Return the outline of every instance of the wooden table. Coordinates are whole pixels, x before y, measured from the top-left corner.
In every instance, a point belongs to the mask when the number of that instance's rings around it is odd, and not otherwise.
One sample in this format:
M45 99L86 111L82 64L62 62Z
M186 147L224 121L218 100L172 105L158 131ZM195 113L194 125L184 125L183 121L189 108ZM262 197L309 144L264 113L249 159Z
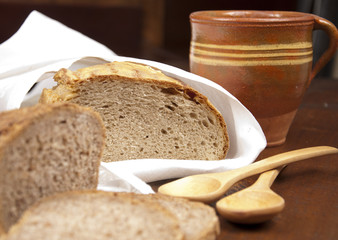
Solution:
M247 240L278 239L325 240L338 239L338 155L328 155L290 164L280 174L271 188L285 199L286 205L282 213L264 224L246 226L231 223L220 217L221 227L221 233L218 239ZM328 79L315 79L311 84L304 98L288 134L286 143L277 147L265 149L259 156L257 160L286 151L307 147L323 145L338 147L338 80ZM231 188L227 194L231 193L250 185L258 176L241 181ZM168 181L159 181L151 184L155 190L160 185Z

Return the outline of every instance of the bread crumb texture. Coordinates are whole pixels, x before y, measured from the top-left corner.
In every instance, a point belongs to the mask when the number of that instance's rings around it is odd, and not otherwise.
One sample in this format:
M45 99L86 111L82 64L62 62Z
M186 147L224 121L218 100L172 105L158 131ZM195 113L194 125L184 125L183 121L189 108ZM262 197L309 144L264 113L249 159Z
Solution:
M225 158L229 145L229 141L224 120L221 115L205 96L176 80L165 75L161 72L148 66L126 62L115 62L81 69L74 72L62 68L55 76L58 85L52 89L44 90L40 99L41 102L53 102L66 101L93 108L101 114L107 131L107 139L105 152L102 160L106 162L134 159L143 159L147 158L158 159L186 159L217 160Z
M156 240L160 239L167 240L182 240L184 236L179 227L177 219L165 208L159 204L149 201L135 198L125 195L120 196L118 193L94 191L81 191L64 193L44 199L36 204L27 211L18 223L9 232L6 240L24 240L33 239L66 240L70 239L93 240L117 239L126 240Z
M190 201L186 199L169 196L161 194L138 194L124 193L127 195L131 195L135 198L144 200L144 199L158 203L170 211L178 220L180 228L184 234L184 240L215 240L220 232L220 225L219 220L216 214L215 209L203 203Z
M39 104L33 107L26 108L0 113L0 224L6 232L11 225L15 223L26 209L40 198L59 192L77 189L96 189L98 180L98 172L100 161L103 151L105 135L103 123L100 115L88 108L80 107L74 104L64 103L60 104Z

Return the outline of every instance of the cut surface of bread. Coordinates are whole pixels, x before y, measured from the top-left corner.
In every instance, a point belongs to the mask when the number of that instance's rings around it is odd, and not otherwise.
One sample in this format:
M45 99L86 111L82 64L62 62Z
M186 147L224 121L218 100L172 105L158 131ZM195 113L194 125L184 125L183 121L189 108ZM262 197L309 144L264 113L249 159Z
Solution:
M12 227L7 236L6 240L24 240L33 239L38 240L42 239L57 240L108 240L112 239L129 240L178 240L183 239L183 234L179 228L177 220L170 212L160 205L139 199L134 199L125 195L121 197L118 193L95 191L79 191L58 194L44 199L34 205L25 213L18 223Z
M98 65L73 71L62 69L56 73L54 78L58 85L52 89L45 89L41 95L40 102L46 103L67 101L91 107L101 114L107 130L107 140L105 152L102 160L107 162L131 159L142 159L147 158L160 159L186 159L217 160L225 158L229 145L228 136L224 119L207 98L195 90L164 74L160 71L144 65L127 62L113 62L108 64Z
M57 104L39 104L33 107L19 109L0 113L0 225L6 232L18 219L24 210L40 198L59 192L77 189L93 189L97 188L99 166L105 142L105 135L103 123L100 115L90 109L67 103Z
M138 199L144 199L155 202L160 204L174 214L174 216L178 219L180 227L184 235L184 240L215 240L220 232L220 224L214 208L202 203L190 201L186 199L174 197L169 196L161 194L132 194L131 196ZM132 193L124 193L127 195Z

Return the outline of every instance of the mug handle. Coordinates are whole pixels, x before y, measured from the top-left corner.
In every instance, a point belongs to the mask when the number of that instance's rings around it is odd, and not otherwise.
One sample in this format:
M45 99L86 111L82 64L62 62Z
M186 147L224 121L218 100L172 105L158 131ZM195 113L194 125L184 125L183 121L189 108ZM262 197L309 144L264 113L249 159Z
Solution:
M326 50L319 59L316 63L312 70L310 80L311 81L318 73L328 62L333 56L337 50L338 42L338 31L334 24L327 20L318 16L314 15L313 14L314 20L314 30L323 30L328 35L330 40L328 48Z

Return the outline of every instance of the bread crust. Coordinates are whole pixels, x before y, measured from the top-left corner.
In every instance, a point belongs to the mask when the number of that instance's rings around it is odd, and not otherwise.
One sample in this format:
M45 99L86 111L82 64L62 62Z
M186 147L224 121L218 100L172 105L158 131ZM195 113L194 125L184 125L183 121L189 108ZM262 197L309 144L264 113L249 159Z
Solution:
M71 110L79 113L85 111L86 111L93 116L98 119L100 125L104 130L104 124L101 117L98 113L87 107L80 106L76 104L59 102L55 102L54 104L38 104L34 106L30 107L17 109L3 112L0 112L0 157L1 155L1 150L14 139L24 130L31 124L34 119L39 118L43 114L47 114L57 109L63 108L66 109L71 109ZM102 133L105 139L105 132L103 131Z
M118 80L137 82L142 82L151 83L162 87L174 89L183 93L184 97L190 100L208 107L215 115L219 121L224 133L224 142L226 143L223 148L224 155L219 158L221 159L225 159L229 146L229 138L227 132L227 128L224 119L220 113L211 103L208 98L189 86L183 84L176 79L167 76L161 72L161 71L149 66L141 64L129 62L113 62L105 64L97 65L77 70L73 72L67 69L61 69L55 74L54 79L57 83L57 85L51 89L44 89L41 95L40 100L41 103L50 103L67 101L78 96L78 87L81 83L91 81Z

